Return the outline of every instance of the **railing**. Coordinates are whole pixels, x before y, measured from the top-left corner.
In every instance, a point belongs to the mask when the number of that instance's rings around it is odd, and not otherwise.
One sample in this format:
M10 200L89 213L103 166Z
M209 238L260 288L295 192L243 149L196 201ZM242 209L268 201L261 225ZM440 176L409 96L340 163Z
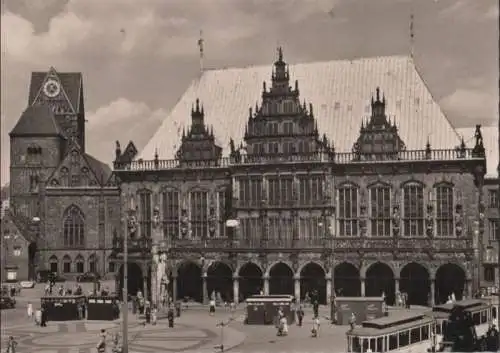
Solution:
M416 252L423 251L446 252L460 252L470 250L472 249L472 239L464 238L433 238L431 239L426 237L410 238L398 237L400 238L357 238L333 238L333 249L336 250L355 251L359 249L374 250L381 250L396 249L400 251L407 251Z
M217 160L204 160L182 161L177 159L163 160L138 160L127 163L115 163L115 171L136 171L182 169L192 169L225 168L233 166L252 165L260 165L277 163L281 164L292 163L330 163L343 164L364 163L368 162L373 163L383 163L403 161L446 161L476 159L485 159L483 155L473 153L473 149L439 149L435 150L411 150L399 152L367 153L334 153L322 152L295 154L294 155L286 154L243 155L236 157L224 157Z
M235 204L235 208L259 208L263 207L274 208L288 208L299 207L304 208L311 207L332 206L332 201L330 200L321 199L319 200L304 201L298 200L288 200L281 202L274 202L258 200L237 200Z

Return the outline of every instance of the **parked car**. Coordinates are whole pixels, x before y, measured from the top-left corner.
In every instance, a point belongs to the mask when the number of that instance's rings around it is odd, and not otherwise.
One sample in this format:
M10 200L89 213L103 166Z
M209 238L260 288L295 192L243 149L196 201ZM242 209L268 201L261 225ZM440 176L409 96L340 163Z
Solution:
M87 272L77 277L77 282L95 282L100 280L101 278L99 274L91 272Z
M35 287L35 282L33 281L21 281L19 284L21 288L26 289L31 289Z
M3 296L0 296L0 309L10 309L15 308L16 302L14 298L13 297L5 296L1 295Z
M65 278L54 272L52 272L48 270L39 270L37 274L37 282L40 283L45 283L49 281L56 283L59 282L65 282L66 280Z

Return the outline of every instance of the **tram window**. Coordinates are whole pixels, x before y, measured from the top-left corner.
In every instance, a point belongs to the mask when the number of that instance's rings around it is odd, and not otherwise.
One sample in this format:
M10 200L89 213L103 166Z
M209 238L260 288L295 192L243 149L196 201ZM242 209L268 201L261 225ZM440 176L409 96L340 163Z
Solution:
M441 335L442 333L442 325L444 325L444 322L442 323L437 322L435 326L436 330L436 334Z
M410 334L410 344L412 344L416 343L420 341L420 328L413 328L415 329L411 329Z
M409 331L407 330L403 331L402 330L399 334L399 347L403 347L408 345L409 343Z
M481 323L486 323L488 320L487 315L487 311L485 310L484 309L481 313Z
M394 350L398 348L398 339L397 334L393 334L389 336L389 350Z
M473 316L473 321L475 325L479 325L481 323L480 320L480 314L478 313L474 313Z
M381 337L377 338L376 352L383 352L383 343L384 337Z
M353 338L352 347L352 351L355 352L361 352L360 342L359 337L355 337Z
M368 339L364 339L362 343L363 344L363 348L362 350L363 352L367 352L369 347L369 341Z
M421 328L422 330L421 334L422 338L422 340L430 339L429 338L429 326L426 325ZM437 326L439 326L438 324Z
M370 344L369 348L373 351L375 348L376 343L376 339L375 338L371 338L373 339L370 339Z

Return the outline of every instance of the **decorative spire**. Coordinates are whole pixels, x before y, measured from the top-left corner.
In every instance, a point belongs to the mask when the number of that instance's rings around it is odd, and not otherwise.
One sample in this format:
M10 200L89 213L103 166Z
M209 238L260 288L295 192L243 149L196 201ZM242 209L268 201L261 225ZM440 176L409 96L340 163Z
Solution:
M198 40L199 53L200 59L200 73L203 73L204 69L204 45L203 32L204 31L200 30L200 36Z
M413 9L410 16L410 57L413 58L414 54L414 18Z
M309 103L309 110L310 110L309 112L310 116L314 116L313 110L313 106L312 103Z
M283 53L281 45L278 49L278 62L283 62Z

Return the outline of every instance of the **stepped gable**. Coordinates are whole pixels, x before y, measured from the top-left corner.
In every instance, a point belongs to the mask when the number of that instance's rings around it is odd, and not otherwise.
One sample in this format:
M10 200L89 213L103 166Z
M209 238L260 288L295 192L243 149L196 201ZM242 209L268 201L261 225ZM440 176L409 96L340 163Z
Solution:
M319 132L325 133L328 139L335 143L336 152L352 152L353 143L358 140L361 123L371 114L370 98L374 88L381 87L388 99L385 108L386 116L393 121L396 116L399 135L408 150L423 150L428 140L434 149L450 149L460 143L459 136L434 99L416 68L412 58L403 56L381 57L294 64L289 65L289 75L300 83L300 94L312 103ZM190 111L192 103L198 98L204 102L205 111L209 112L205 118L205 123L214 127L220 145L226 157L230 154L230 140L243 141L248 118L248 107L254 107L262 93L262 82L267 80L271 70L270 65L249 67L212 70L206 71L192 83L137 158L150 160L157 150L160 159L173 159L178 149L182 132L190 123ZM178 139L165 137L167 136L178 136Z

